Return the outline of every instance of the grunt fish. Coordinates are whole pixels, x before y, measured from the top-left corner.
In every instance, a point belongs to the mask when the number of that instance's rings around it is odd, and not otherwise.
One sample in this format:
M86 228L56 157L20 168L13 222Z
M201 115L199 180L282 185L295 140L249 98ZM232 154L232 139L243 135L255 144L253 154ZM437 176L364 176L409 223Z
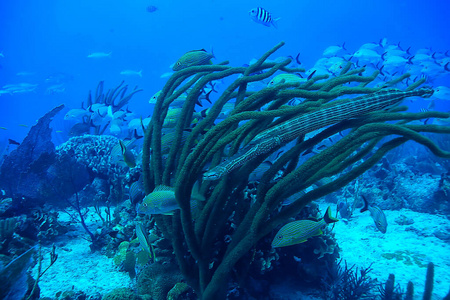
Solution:
M373 219L376 226L380 232L385 233L386 233L387 229L387 222L386 217L383 211L378 207L376 207L370 206L367 200L363 195L362 197L364 201L364 206L360 211L361 213L365 211L369 211Z
M167 186L161 185L156 187L153 191L144 198L142 204L138 206L138 213L147 214L157 214L172 215L174 211L180 208L176 200L175 196L175 192L173 188ZM191 209L195 208L196 201L204 201L204 197L197 192L193 191L191 197Z
M201 49L199 50L193 50L185 53L174 65L172 69L174 71L178 71L186 68L192 66L204 65L208 64L212 64L212 63L211 59L215 57L213 53L208 53L205 49Z
M302 220L291 222L283 226L278 232L272 242L272 248L289 246L305 242L311 237L316 236L323 234L321 229L328 224L337 222L339 220L331 216L331 209L332 208L328 207L325 213L323 218L319 221L307 220Z

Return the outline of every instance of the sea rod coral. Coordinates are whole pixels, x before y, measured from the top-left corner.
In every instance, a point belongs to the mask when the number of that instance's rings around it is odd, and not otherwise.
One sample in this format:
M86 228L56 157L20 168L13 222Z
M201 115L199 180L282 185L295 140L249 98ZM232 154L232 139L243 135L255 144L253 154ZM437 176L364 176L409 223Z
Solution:
M280 62L266 62L267 58L285 44L280 43L261 57L257 62L247 67L232 67L227 64L192 66L176 72L167 82L157 100L150 125L146 129L143 152L143 170L145 193L150 193L158 185L173 186L180 209L171 216L154 216L158 226L171 241L183 276L201 299L222 299L226 297L226 283L231 278L240 277L239 270L252 263L251 250L256 248L257 242L296 215L310 202L333 192L349 183L370 168L389 151L409 140L413 140L427 147L437 156L450 158L450 153L441 149L420 132L450 133L449 127L411 123L412 121L433 117L448 118L449 114L435 111L416 113L405 112L407 107L397 105L403 98L415 95L426 97L434 92L427 88L417 89L425 80L416 81L404 91L368 87L378 74L377 70L370 76L362 76L364 68L353 69L350 62L338 76L330 78L326 75L313 76L305 82L283 82L255 91L247 91L248 84L266 79L278 72L295 73L304 70L285 67L290 64L290 58ZM236 78L216 100L207 114L191 131L187 139L182 144L182 137L186 128L191 127L196 99L206 83L230 77ZM257 188L256 198L251 202L245 201L244 192L249 174L272 153L284 146L287 141L280 141L280 133L296 143L283 153L263 175ZM188 94L175 128L175 137L169 154L163 158L161 151L162 126L171 102L188 90ZM304 135L310 131L300 131L295 135L288 131L279 131L287 121L300 126L302 115L328 117L330 110L340 116L330 121L314 120L323 130L311 138L305 140ZM339 132L344 136L328 148L300 162L300 154ZM197 202L195 218L190 204L193 185L200 180L200 192L205 195L206 201ZM356 105L382 99L391 100L396 97L395 101L346 115ZM235 109L220 123L218 117L224 104L235 101ZM213 172L215 166L222 166L225 159L226 170L211 180L201 180L205 173ZM281 204L287 197L307 189L295 202L282 206ZM230 167L229 163L255 148L256 154L238 160L240 164ZM410 75L405 74L383 86L390 88ZM294 98L304 99L298 106L286 105ZM330 178L325 185L313 185L324 178ZM259 145L267 145L271 148L258 152ZM283 174L279 180L272 180L281 170ZM350 95L362 95L357 100Z

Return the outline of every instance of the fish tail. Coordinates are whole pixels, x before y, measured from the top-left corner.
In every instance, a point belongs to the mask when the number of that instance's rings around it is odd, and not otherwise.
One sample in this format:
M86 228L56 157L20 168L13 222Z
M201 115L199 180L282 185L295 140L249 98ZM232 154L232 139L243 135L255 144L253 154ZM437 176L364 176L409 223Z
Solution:
M281 19L282 18L274 18L271 23L272 23L273 27L277 29L278 28L277 21Z
M360 211L361 213L367 211L369 206L369 204L366 198L362 195L363 200L364 202L364 206Z
M334 223L340 220L332 216L332 214L331 207L328 207L325 213L323 219L324 217L324 220L327 224Z
M139 76L142 77L142 71L141 69L138 73Z

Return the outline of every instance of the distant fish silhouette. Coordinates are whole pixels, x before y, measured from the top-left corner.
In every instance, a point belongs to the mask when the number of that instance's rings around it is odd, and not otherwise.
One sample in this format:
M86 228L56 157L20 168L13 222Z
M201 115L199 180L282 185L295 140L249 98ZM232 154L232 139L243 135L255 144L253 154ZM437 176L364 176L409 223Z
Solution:
M148 7L147 5L146 11L150 13L152 13L158 10L158 8L156 6L150 5Z
M10 139L8 139L9 144L16 145L20 145L20 143L14 140Z

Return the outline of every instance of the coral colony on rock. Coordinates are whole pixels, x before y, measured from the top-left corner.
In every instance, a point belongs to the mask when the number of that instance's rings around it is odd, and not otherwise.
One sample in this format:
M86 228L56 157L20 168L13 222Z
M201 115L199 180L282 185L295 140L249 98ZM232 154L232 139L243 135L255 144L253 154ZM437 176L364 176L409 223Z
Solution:
M0 161L0 299L420 299L450 299L450 218L450 112L434 108L450 98L447 87L433 85L435 79L450 76L448 53L422 49L415 53L382 40L378 43L368 43L351 53L346 45L328 47L312 68L304 69L299 55L277 56L285 44L281 42L248 64L237 66L217 59L212 52L204 49L190 50L176 59L162 89L151 98L149 112L136 112L129 108L130 101L144 89L129 89L125 81L107 90L105 80L76 108L59 105L47 112L31 127L23 141L9 140ZM251 9L251 19L274 30L279 19L262 7ZM0 89L0 94L23 94L35 90L35 85L9 84ZM429 102L428 107L417 112L410 110L410 99ZM91 52L88 59L112 59L112 52ZM52 89L50 94L65 93L65 80L52 82L63 86ZM142 71L125 70L119 74L142 78ZM146 11L157 17L162 9L148 4ZM59 116L64 125L62 130L55 121Z

